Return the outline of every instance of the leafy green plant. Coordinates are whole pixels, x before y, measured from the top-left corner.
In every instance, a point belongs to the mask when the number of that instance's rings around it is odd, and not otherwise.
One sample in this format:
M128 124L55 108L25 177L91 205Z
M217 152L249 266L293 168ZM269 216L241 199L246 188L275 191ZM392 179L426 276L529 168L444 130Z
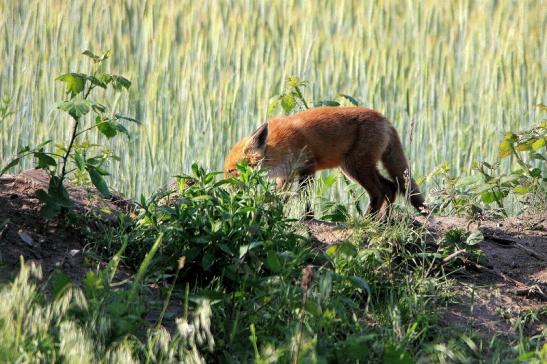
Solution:
M97 88L105 89L110 88L117 92L129 89L131 82L122 76L104 72L104 61L109 57L109 51L99 56L87 50L82 53L91 58L93 65L92 70L89 74L72 72L61 75L57 79L65 84L66 94L68 98L56 104L56 108L68 114L73 120L69 139L62 143L55 144L55 151L46 150L47 146L51 145L52 141L48 140L33 147L25 146L17 153L17 157L12 160L0 171L0 176L16 165L25 157L32 156L36 159L36 168L46 170L50 176L49 186L47 191L40 189L35 194L43 204L41 211L42 215L47 218L52 218L73 205L64 183L67 177L72 173L87 173L91 182L97 189L103 197L110 197L110 192L104 177L109 175L105 168L106 161L118 159L109 150L100 151L97 155L90 156L92 149L97 146L86 141L80 142L80 139L94 129L109 139L115 137L121 133L129 136L128 130L122 125L121 121L139 122L135 119L112 111L105 104L91 98L91 92ZM91 112L95 118L87 117ZM93 119L91 123L86 120Z
M296 111L304 109L309 109L309 103L303 93L303 89L309 85L309 82L294 76L290 76L287 80L284 92L273 97L270 102L268 109L268 114L272 115L277 112L281 107L286 114L290 114ZM314 107L325 106L341 106L345 100L354 106L359 106L359 101L350 95L338 93L334 99L313 101L312 103Z
M450 168L446 163L434 169L429 175L425 176L422 180L429 180L436 176L442 180L438 187L433 193L437 198L434 204L438 210L448 210L459 214L464 213L474 217L485 213L485 209L495 203L497 213L498 212L507 217L508 213L504 200L511 195L519 198L525 206L530 207L538 206L540 210L545 206L545 199L547 178L544 174L544 169L546 159L547 121L543 121L536 127L519 133L507 132L499 145L498 152L499 160L492 164L485 161L474 163L474 169L478 174L463 177L449 175ZM501 172L502 159L513 156L518 166L509 173ZM541 106L544 111L546 106Z
M466 215L471 218L479 214L482 210L475 194L469 189L466 177L454 176L450 173L451 169L448 163L444 163L434 168L429 174L418 179L416 183L420 184L430 180L434 183L434 187L430 190L431 200L431 205L434 212L444 211L449 214Z
M284 217L282 198L276 193L273 185L264 178L264 171L250 169L243 165L238 166L239 178L217 179L218 173L208 173L200 167L192 165L192 175L178 176L177 189L162 192L153 196L147 200L141 197L139 214L131 233L133 248L127 254L128 261L139 262L150 248L156 235L164 233L163 245L160 249L161 261L160 266L174 267L179 257L185 256L185 267L183 275L190 271L205 276L220 276L224 280L239 284L245 275L255 275L265 271L278 271L282 269L284 258L280 257L280 252L302 242L303 238L294 232L290 225L291 221Z

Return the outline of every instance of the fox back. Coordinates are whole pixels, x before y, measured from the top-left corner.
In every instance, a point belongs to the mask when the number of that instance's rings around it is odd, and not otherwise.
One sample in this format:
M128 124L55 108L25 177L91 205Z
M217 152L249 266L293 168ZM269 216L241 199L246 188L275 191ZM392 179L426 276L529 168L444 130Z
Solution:
M408 183L411 203L418 209L423 209L423 198L417 186L408 174L408 165L397 133L389 121L377 111L359 107L319 107L289 116L274 118L261 126L249 137L238 142L230 151L226 159L224 168L225 174L235 173L235 165L244 159L252 166L260 165L269 171L269 176L278 179L278 184L286 183L297 177L302 181L313 175L318 170L341 167L344 173L362 185L370 196L369 212L375 213L393 201L397 192L405 192ZM388 180L379 173L377 165L381 160L392 179Z

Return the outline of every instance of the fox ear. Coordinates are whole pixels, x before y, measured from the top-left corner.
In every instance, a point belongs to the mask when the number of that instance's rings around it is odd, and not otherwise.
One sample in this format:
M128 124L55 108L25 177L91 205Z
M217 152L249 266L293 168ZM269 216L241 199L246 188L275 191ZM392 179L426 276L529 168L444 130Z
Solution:
M269 124L265 123L258 128L249 138L247 144L244 149L244 153L247 155L252 154L264 154L266 146L266 142L268 134L268 125Z

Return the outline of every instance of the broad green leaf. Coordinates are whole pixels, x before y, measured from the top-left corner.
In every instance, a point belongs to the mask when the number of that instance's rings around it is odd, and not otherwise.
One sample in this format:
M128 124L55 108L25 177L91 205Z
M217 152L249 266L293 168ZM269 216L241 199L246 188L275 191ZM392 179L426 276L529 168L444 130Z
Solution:
M105 170L105 169L100 166L104 161L103 159L95 158L90 158L92 159L96 159L100 161L99 163L100 164L95 167L94 167L97 172L98 173L102 176L106 176L110 174ZM88 161L90 160L89 158Z
M122 76L117 75L113 75L111 76L112 80L112 84L115 90L120 91L124 88L128 90L131 84L129 80Z
M83 50L85 51L81 53L93 59L94 62L97 63L101 60L99 56L95 55L92 51L88 50Z
M50 197L47 192L42 189L40 189L35 192L36 197L44 204L40 209L40 213L44 218L49 219L54 217L58 215L61 210L61 206L55 202L55 200Z
M534 169L530 170L530 176L537 178L541 177L542 173L541 174L541 169L539 168L532 168Z
M103 104L97 102L91 101L89 101L90 104L93 110L98 113L105 113L107 109Z
M106 183L104 179L101 175L97 170L96 168L90 165L87 165L86 168L89 174L91 181L104 198L107 198L111 196L110 192Z
M102 72L99 72L95 74L95 77L101 82L106 85L107 85L112 82L112 76L106 73Z
M266 261L268 267L272 272L277 273L281 272L283 267L281 262L276 252L272 251L268 251Z
M513 190L514 192L520 195L527 194L529 192L529 188L528 188L524 186L517 186L513 188Z
M41 202L46 203L52 200L46 191L42 189L38 189L35 193L36 196Z
M261 242L252 242L251 244L240 246L239 251L239 257L240 259L244 257L248 252L258 247L263 245L263 243Z
M358 100L351 96L346 94L337 94L340 96L348 100L351 104L355 106L359 106L360 102Z
M52 177L53 183L50 179L50 185L47 192L42 189L37 190L35 193L36 197L44 204L40 209L40 213L44 218L49 219L54 217L58 215L61 211L62 207L69 207L72 205L72 201L67 198L68 194L64 195L66 191L62 185L61 186L64 191L58 191L59 187L58 188L59 182L58 177Z
M324 100L320 101L314 102L314 106L318 107L322 106L326 106L335 107L340 106L340 103L334 100Z
M75 150L72 156L78 170L83 171L84 169L85 163L84 158L80 152L76 150Z
M74 99L70 100L61 102L56 105L58 109L68 112L74 119L79 119L90 111L90 108L88 104L85 100L75 100Z
M338 249L338 245L336 244L332 244L325 250L326 254L330 256L334 256L336 253Z
M325 187L329 188L333 186L337 182L338 178L334 175L330 175L323 177L321 180Z
M100 168L100 166L103 162L103 159L99 157L91 157L93 158L89 158L86 160L86 164L88 164L98 170L98 172L102 175L108 175L108 173Z
M115 137L118 131L115 124L109 121L103 121L98 115L95 121L96 121L97 128L99 132L106 136L108 138L110 138Z
M117 123L115 126L118 132L125 134L129 139L130 137L130 135L128 130L121 124Z
M124 115L117 113L114 116L117 120L121 119L133 122L139 124L141 124L142 123L138 120L132 117Z
M512 146L510 141L508 140L504 140L500 143L499 147L498 152L499 159L504 158L512 154Z
M505 197L503 193L490 191L485 191L480 194L481 201L486 204L488 204L492 203L496 201L500 201Z
M281 105L285 112L288 114L296 107L296 100L293 94L292 93L288 93L284 95L283 95L281 99Z
M84 90L85 86L86 78L86 74L76 73L68 73L58 77L57 80L64 82L66 87L67 93L70 93L72 97L76 96Z
M55 160L55 159L48 155L43 152L34 152L34 157L38 159L38 163L36 167L39 169L47 169L51 166L56 166L57 164Z
M304 86L306 85L306 81L303 81L298 78L293 76L289 76L287 80L287 83L290 88L295 88L300 86Z
M18 157L10 161L0 172L0 176L1 176L7 171L11 168L18 164L21 158Z
M538 153L530 153L529 155L532 159L541 160L546 160L544 156L542 154Z
M105 89L107 88L107 84L101 80L94 76L88 76L87 79L94 85L102 88Z
M52 176L49 183L48 190L48 194L51 198L55 200L56 203L63 207L72 207L73 203L66 189L58 176Z
M532 148L533 150L537 150L542 148L544 147L546 143L546 139L544 138L539 138L539 139L532 143Z
M481 231L479 230L475 230L467 237L466 242L467 245L475 245L484 240L484 237Z
M531 143L525 142L527 143L521 143L517 145L515 149L518 151L527 151L532 149L532 147Z
M358 252L354 245L346 242L347 243L344 243L340 244L338 252L341 254L345 255L349 257L354 257L356 256Z
M223 243L219 243L218 246L221 250L228 254L228 255L233 256L234 254L232 250L228 245Z
M210 230L212 231L210 232L216 233L220 231L222 227L222 221L219 220L215 221L211 220L210 224L211 224Z
M59 298L71 285L71 281L70 279L64 272L60 271L55 271L54 276L52 280L52 291L53 295L55 298Z
M352 284L355 287L367 292L368 295L370 295L370 288L367 282L360 277L356 276L352 276L348 277L348 279Z
M268 110L267 112L268 116L272 116L275 112L276 110L279 106L279 101L278 99L274 99L269 103Z

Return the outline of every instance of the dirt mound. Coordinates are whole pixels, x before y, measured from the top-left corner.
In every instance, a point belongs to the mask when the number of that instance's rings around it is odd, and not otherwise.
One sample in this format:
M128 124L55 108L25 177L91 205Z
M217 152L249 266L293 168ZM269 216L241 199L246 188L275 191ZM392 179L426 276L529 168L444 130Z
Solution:
M85 249L83 237L80 232L77 221L72 223L64 222L60 225L59 221L48 221L42 218L39 213L40 203L35 194L38 189L47 190L49 179L47 174L42 170L29 170L17 175L7 175L0 178L0 282L9 280L17 273L21 255L27 261L34 261L41 265L46 277L56 269L63 271L75 282L80 282L89 268L85 267L83 250ZM115 222L115 216L114 211L126 211L132 207L129 201L114 197L110 200L101 199L92 189L85 187L68 186L67 190L75 203L75 208L81 216L92 214L106 222Z

